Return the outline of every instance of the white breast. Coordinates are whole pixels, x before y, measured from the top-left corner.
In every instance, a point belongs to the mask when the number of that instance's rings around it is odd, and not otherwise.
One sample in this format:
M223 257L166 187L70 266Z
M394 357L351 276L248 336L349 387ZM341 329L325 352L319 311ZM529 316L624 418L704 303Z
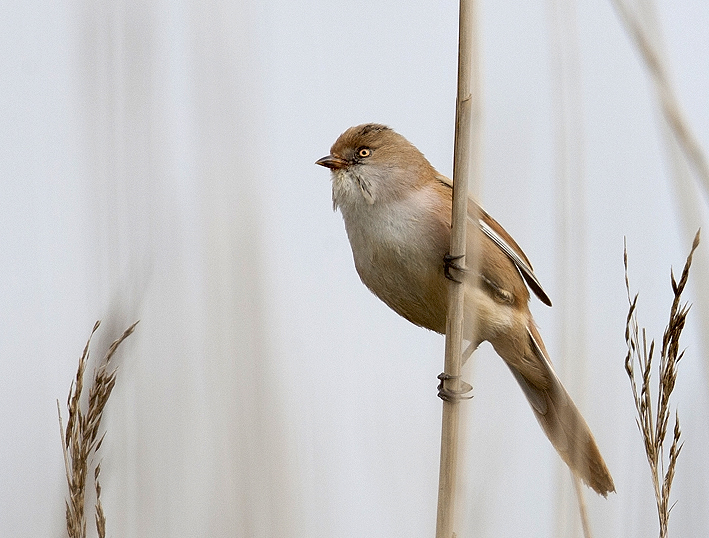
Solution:
M407 198L383 203L377 200L370 204L361 198L357 203L339 203L352 249L356 268L363 283L396 312L415 323L437 331L445 330L445 280L442 272L443 256L448 248L447 240L441 242L441 219L431 209L436 206L432 202L430 193L425 190L415 190Z

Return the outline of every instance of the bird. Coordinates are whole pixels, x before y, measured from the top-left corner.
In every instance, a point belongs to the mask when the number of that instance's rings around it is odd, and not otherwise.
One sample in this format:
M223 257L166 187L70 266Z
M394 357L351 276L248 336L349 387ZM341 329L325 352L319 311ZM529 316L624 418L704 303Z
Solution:
M329 154L314 163L331 170L333 210L341 212L357 272L364 285L394 311L415 325L443 334L446 330L448 279L460 279L464 286L464 336L475 348L487 340L509 368L522 390L537 420L553 446L575 476L603 497L615 491L613 479L588 425L555 372L529 308L530 290L546 305L551 306L551 301L539 282L527 257L509 233L469 196L468 201L467 252L477 252L475 270L459 267L449 255L452 205L452 181L437 171L415 146L387 125L369 123L351 127L342 133L331 147Z

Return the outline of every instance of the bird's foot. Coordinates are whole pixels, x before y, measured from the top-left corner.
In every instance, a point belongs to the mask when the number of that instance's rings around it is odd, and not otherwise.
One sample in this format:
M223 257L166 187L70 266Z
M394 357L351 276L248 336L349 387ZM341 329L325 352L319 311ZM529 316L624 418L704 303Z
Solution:
M457 402L461 400L473 399L472 395L465 395L472 390L472 386L464 381L460 381L460 389L454 390L445 387L445 381L458 378L461 376L453 376L443 372L436 377L440 380L438 387L438 396L443 400L449 402Z
M444 270L444 274L446 278L457 283L461 283L461 281L454 277L451 273L451 269L457 271L464 272L465 268L455 263L458 260L464 258L464 255L452 256L449 252L443 256Z

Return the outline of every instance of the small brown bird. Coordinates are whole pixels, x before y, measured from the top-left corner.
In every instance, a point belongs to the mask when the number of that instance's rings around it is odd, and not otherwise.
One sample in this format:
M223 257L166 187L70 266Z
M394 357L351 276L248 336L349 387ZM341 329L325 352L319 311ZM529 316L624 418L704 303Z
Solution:
M445 334L447 310L447 272L452 264L444 262L450 245L452 193L452 181L437 172L420 151L402 136L384 125L365 124L347 129L332 146L330 154L315 162L332 170L332 191L334 208L341 211L352 250L356 269L363 283L378 297L400 315L415 324ZM579 478L601 495L615 491L613 480L587 424L554 371L529 309L529 287L541 301L550 306L551 302L539 283L526 256L508 233L469 198L468 253L472 252L472 240L477 235L479 258L477 275L465 270L456 271L465 284L465 338L477 345L488 340L508 366L521 387L540 425L563 460Z

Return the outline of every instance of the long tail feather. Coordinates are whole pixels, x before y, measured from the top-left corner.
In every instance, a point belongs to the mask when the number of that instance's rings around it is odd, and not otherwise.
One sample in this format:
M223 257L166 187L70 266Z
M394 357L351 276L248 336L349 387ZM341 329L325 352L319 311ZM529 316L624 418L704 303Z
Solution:
M512 361L505 360L523 390L537 419L545 433L563 460L580 479L605 498L609 492L615 492L615 487L611 475L603 459L593 436L585 420L555 373L547 356L542 341L534 325L528 327L530 350L546 369L548 383L542 387L536 385L526 378L520 370L515 367Z

